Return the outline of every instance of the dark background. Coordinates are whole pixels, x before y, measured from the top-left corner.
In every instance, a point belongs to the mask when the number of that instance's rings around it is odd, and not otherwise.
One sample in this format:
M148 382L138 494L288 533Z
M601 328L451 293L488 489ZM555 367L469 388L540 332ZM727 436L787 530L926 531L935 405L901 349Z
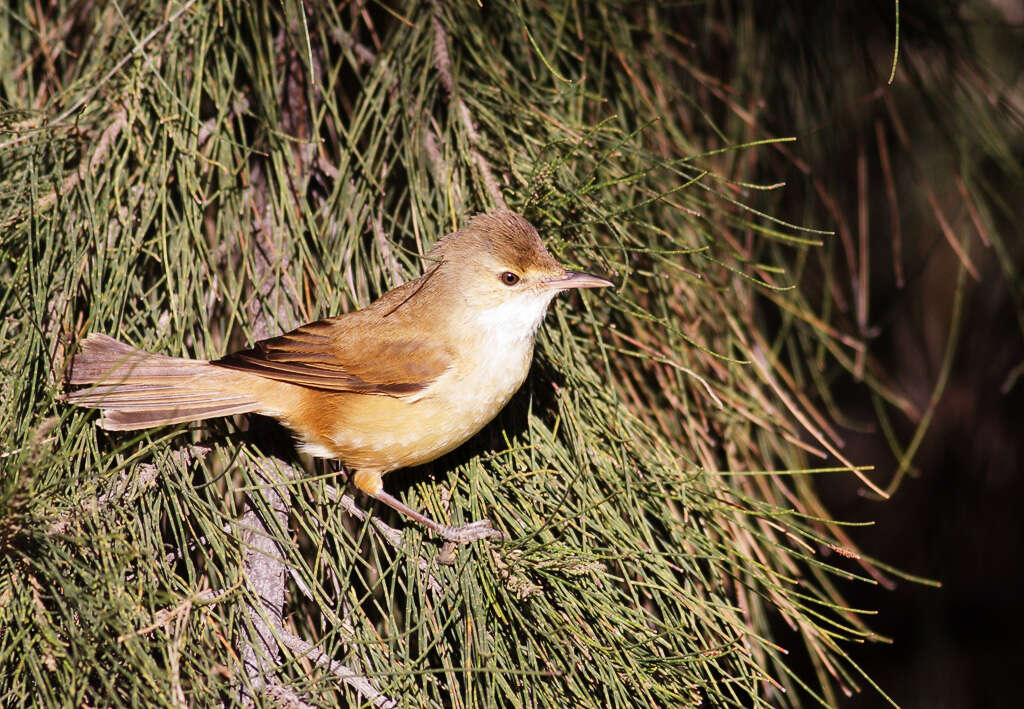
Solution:
M892 58L893 2L865 2L758 4L755 11L759 37L770 36L772 64L762 85L767 121L778 134L797 134L796 155L811 166L809 174L792 168L779 213L834 229L838 226L813 183L823 184L855 231L860 199L866 199L871 219L871 353L894 385L924 411L938 379L949 330L957 263L924 192L927 183L953 232L967 244L980 277L967 279L960 335L948 384L909 474L889 502L867 500L856 480L833 476L821 480L820 491L835 519L876 523L851 533L863 552L901 570L941 582L941 589L897 579L893 590L861 584L843 586L851 607L878 610L868 625L894 642L854 648L851 656L902 707L1018 707L1024 663L1024 623L1019 607L1024 594L1024 525L1019 509L1024 496L1024 377L1018 368L1024 363L1019 274L1007 273L1006 262L1022 263L1020 206L1024 198L1020 169L1024 156L1021 128L1024 2L902 2L900 70L892 87L886 84ZM843 371L834 381L834 392L841 411L868 430L844 429L845 454L859 463L877 466L871 478L885 486L897 468L863 387ZM894 274L889 210L874 140L878 124L895 145L894 113L911 137L907 151L892 154L903 240L904 284ZM973 228L956 186L957 178L983 185L981 203L1002 235L1006 256L1000 261L997 247L986 246ZM843 702L848 707L889 706L883 697L862 682L863 691ZM986 144L986 131L998 131L1018 165L1009 167ZM869 190L866 197L856 190L857 158L867 157ZM904 446L914 434L915 424L897 415L893 422ZM979 125L975 107L986 103L996 121L990 126Z
M1024 486L1020 470L1024 452L1024 389L1019 382L1003 394L1008 372L1024 359L1024 347L1004 288L990 283L976 287L965 305L963 334L947 389L915 461L916 475L908 476L890 502L878 503L859 496L855 485L836 481L822 489L830 508L839 519L876 521L875 525L854 534L863 551L900 569L940 581L941 589L896 579L895 590L853 585L846 596L853 607L879 609L870 627L893 640L892 645L873 645L853 654L872 678L903 707L1016 707L1024 664L1024 623L1019 609L1024 593L1024 526L1020 512ZM925 398L935 377L941 349L903 336L888 351L895 376ZM848 450L855 461L877 465L876 480L887 480L895 465L882 436L847 434ZM886 706L883 699L869 689L847 702L850 707ZM900 327L921 330L905 300L895 302ZM872 412L852 393L842 399L846 410L869 421ZM907 441L913 430L905 425L901 432Z

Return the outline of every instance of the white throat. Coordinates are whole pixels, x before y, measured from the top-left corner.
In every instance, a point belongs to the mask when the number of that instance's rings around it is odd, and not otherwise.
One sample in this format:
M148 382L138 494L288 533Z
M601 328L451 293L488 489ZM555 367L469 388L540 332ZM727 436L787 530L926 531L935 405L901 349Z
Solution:
M465 359L474 363L472 367L451 374L460 381L460 399L452 402L453 406L463 408L466 419L473 419L473 433L492 418L523 383L531 365L536 334L554 293L521 294L492 307L467 312L462 327L466 328L462 342L476 350L475 355Z
M554 293L542 292L535 295L514 297L496 306L477 311L471 317L473 322L468 324L480 338L485 347L498 347L503 346L513 348L517 342L528 342L531 349L533 340L539 327L543 320Z

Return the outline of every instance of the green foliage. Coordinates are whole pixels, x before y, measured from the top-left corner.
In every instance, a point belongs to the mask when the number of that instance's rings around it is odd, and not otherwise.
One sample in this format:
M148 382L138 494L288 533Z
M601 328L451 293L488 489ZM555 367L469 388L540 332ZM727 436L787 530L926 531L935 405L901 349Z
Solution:
M368 699L292 646L275 656L267 687L251 686L241 659L261 603L248 583L253 543L240 521L253 504L288 570L283 632L309 641L403 706L835 705L838 693L871 684L849 655L851 645L876 638L840 593L843 584L884 578L816 499L815 475L872 476L841 456L829 391L831 378L855 372L886 407L921 414L869 359L867 322L845 319L843 291L857 263L842 263L836 235L796 225L769 212L783 175L772 173L791 146L762 128L744 105L774 87L744 84L766 58L730 11L582 3L314 7L192 1L181 3L10 4L0 16L0 388L0 574L0 701L5 705L210 705L222 702L357 704ZM489 516L511 541L469 545L446 566L447 551L399 519L400 539L349 512L336 469L298 457L283 434L240 420L130 434L106 434L58 400L67 359L86 332L104 332L155 352L207 358L326 315L352 310L421 271L418 257L440 236L502 200L532 220L559 259L615 276L617 292L558 303L545 326L529 383L497 420L463 449L431 465L386 479L410 504L453 524ZM267 438L285 443L275 483L260 473ZM275 523L265 499L268 484L288 500L287 529ZM797 674L790 652L803 646L817 673ZM731 52L735 83L713 63L715 52Z

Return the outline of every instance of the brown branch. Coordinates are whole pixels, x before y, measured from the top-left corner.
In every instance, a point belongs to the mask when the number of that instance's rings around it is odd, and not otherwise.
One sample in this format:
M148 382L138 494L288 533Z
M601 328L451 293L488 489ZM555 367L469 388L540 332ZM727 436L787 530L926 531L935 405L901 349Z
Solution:
M424 148L433 168L435 181L441 186L451 191L452 202L455 210L459 212L463 211L464 200L462 194L461 181L452 179L452 167L444 158L438 142L438 133L435 123L432 119L428 121L423 121L422 133Z
M403 282L403 276L401 267L391 248L390 244L384 230L380 211L378 211L372 220L372 226L376 243L381 255L382 260L386 266L390 277L389 287L392 288Z
M354 497L339 492L334 486L325 486L328 499L339 502L348 513L357 519L364 522L370 517L372 528L380 537L397 549L409 555L413 555L403 544L401 531L391 527L375 516L371 517L355 503ZM439 594L442 590L441 582L432 574L432 564L421 556L415 555L417 559L417 565L419 569L425 576L429 590Z
M330 30L330 36L344 49L351 49L356 58L360 64L371 64L375 62L377 58L376 53L371 49L355 40L351 34L340 28L335 27Z
M310 704L301 697L294 690L272 680L267 682L262 691L264 695L274 700L279 704L289 709L315 709L314 705Z
M159 476L158 466L153 463L144 463L138 467L137 474L133 475L131 470L124 472L102 492L93 498L81 502L76 509L65 510L47 529L47 533L51 535L64 533L77 517L87 510L98 511L104 509L114 502L123 499L131 500L138 496L145 489L155 484ZM170 457L179 461L185 467L195 461L201 460L210 452L210 448L198 445L191 445L170 453Z
M248 607L251 627L244 640L241 655L244 670L250 682L242 691L242 703L253 704L254 698L247 694L250 687L261 691L266 685L266 677L280 665L280 653L276 636L283 634L283 614L287 568L284 562L285 552L277 538L281 532L287 534L289 494L286 486L280 484L283 477L294 477L288 464L276 458L259 461L256 473L261 484L246 496L249 508L240 522L245 550L244 572L248 587L256 601ZM265 505L260 505L256 495L263 495ZM267 511L274 517L273 523L264 516Z
M224 596L233 590L229 589L222 593L217 593L211 590L204 591L184 599L177 605L171 608L164 608L154 614L154 619L150 624L129 633L118 635L117 642L123 642L129 638L147 635L160 628L164 628L171 622L181 617L187 618L195 604L205 604L217 601L218 597Z
M339 679L350 686L361 696L380 709L396 709L400 705L394 700L384 694L366 677L358 674L342 663L329 657L316 646L292 634L282 632L277 636L282 645L301 657L307 657L315 663L327 669Z
M469 139L470 145L470 155L476 164L488 195L497 208L507 209L500 187L486 160L477 148L483 143L477 130L469 110L463 100L455 94L455 84L452 72L446 32L439 18L439 4L435 1L432 20L434 31L434 63L449 100L453 105L457 116Z
M55 204L60 196L66 195L75 189L88 173L94 173L107 157L111 147L127 124L128 118L126 109L122 108L114 114L113 119L100 136L94 149L88 159L83 158L75 171L64 179L59 190L55 188L38 199L31 208L36 214L46 211ZM16 212L3 223L3 229L7 229L26 218L29 213L29 207Z

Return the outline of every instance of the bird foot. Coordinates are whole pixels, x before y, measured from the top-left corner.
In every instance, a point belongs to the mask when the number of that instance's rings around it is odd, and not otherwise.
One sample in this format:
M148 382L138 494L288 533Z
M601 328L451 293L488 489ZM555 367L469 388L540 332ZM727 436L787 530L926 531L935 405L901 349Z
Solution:
M493 527L490 519L482 519L456 527L440 525L434 530L445 540L459 544L464 544L489 538L498 539L504 539L507 535Z
M464 544L489 538L500 539L506 538L505 534L499 530L493 528L491 521L487 518L456 527L441 524L406 505L383 490L379 490L371 495L376 499L384 503L424 526L447 541L459 544Z

